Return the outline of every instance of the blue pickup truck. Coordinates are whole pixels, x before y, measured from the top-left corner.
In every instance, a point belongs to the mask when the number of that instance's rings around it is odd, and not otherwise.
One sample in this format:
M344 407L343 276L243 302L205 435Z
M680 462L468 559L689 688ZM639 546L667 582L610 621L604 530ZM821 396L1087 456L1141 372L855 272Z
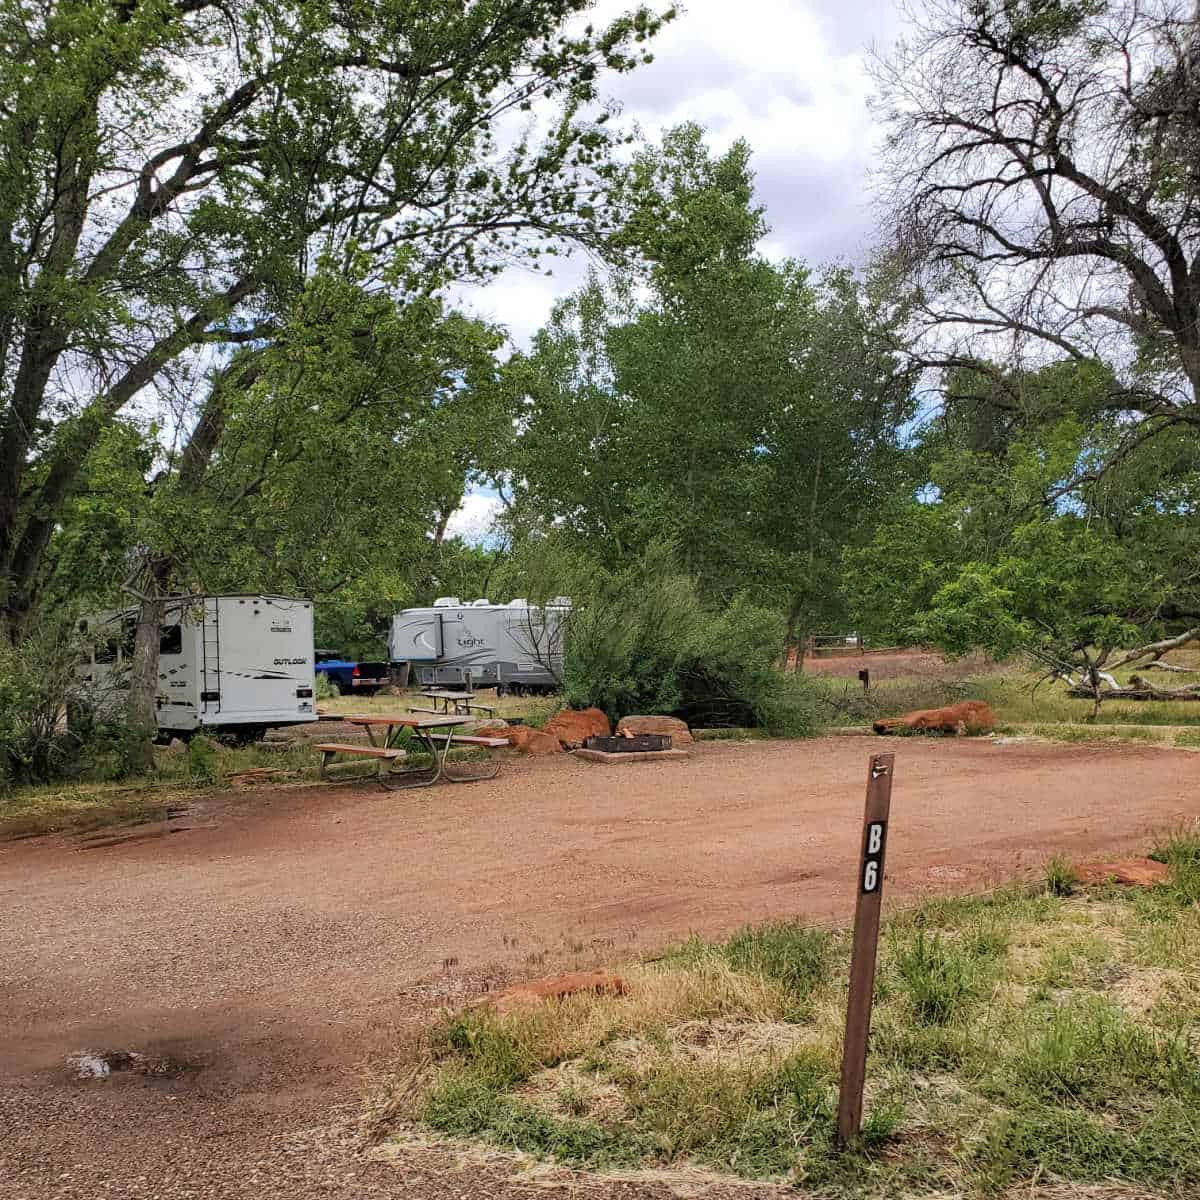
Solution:
M314 653L314 670L317 677L324 676L340 695L354 693L370 695L390 683L388 664L381 662L371 662L347 660L340 652L326 649L316 649Z

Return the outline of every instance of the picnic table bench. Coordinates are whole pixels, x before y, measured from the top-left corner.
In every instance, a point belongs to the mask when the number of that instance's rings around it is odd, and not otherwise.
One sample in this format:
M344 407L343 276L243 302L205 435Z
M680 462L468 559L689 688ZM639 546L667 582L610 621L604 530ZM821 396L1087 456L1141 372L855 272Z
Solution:
M348 715L344 718L349 724L363 726L372 746L355 748L362 753L377 750L390 754L404 755L404 751L394 744L405 729L409 729L431 757L432 765L427 768L410 768L400 771L380 772L379 780L383 786L397 788L430 786L442 779L455 783L494 778L501 768L497 761L486 771L465 771L447 765L447 756L453 745L473 745L495 750L508 744L505 739L470 736L454 733L457 728L472 721L469 716L441 714L420 717L412 713ZM384 729L383 746L375 746L375 729ZM394 783L397 778L403 778L408 782Z
M387 748L355 744L330 742L317 744L313 747L322 753L320 772L320 779L329 779L328 766L335 755L341 754L373 758L377 760L377 768L374 776L381 785L386 786L385 776L389 773L389 765L408 756L405 750L397 748Z
M471 691L433 688L421 691L421 695L433 702L434 708L413 708L412 711L428 713L441 713L450 714L452 704L455 715L469 714L475 710L483 711L490 717L494 712L493 707L474 703L475 692Z

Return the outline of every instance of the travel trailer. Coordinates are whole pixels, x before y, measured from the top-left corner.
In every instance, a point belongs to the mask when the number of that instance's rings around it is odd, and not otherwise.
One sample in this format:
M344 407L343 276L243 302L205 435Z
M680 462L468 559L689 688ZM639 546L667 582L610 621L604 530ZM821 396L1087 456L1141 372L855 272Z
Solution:
M165 734L186 736L200 729L251 739L267 728L315 721L312 603L308 600L270 595L223 595L172 600L160 632L159 680L156 701L158 728ZM126 688L138 610L106 614L83 624L90 645L90 655L83 672L87 690L98 704L109 703Z
M442 597L430 607L405 609L394 616L389 643L389 655L393 663L410 663L414 682L428 686L456 685L495 686L499 694L547 693L560 687L565 627L571 608L569 598L559 596L544 606L529 605L524 599L496 605L483 598L465 603L456 597Z

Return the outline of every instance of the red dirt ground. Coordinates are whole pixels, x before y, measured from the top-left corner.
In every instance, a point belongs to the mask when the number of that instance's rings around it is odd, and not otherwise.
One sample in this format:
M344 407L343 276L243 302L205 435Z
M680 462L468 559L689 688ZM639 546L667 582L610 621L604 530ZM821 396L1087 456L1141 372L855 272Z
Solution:
M404 1153L388 1164L356 1153L346 1136L361 1095L362 1069L437 1007L513 977L622 961L693 930L715 935L772 915L843 920L848 914L868 755L886 746L897 755L888 876L892 903L932 891L968 890L1037 869L1057 850L1082 858L1143 848L1150 832L1200 818L1200 756L1152 747L997 744L982 740L841 738L809 742L700 744L689 761L596 767L568 758L510 762L496 781L406 793L332 786L245 793L211 802L208 828L92 851L55 837L0 848L0 1173L6 1197L334 1197L513 1196L528 1189L498 1168L457 1168L439 1157ZM127 1049L187 1062L185 1073L79 1082L64 1066L73 1051ZM654 1187L605 1183L604 1196L666 1196Z

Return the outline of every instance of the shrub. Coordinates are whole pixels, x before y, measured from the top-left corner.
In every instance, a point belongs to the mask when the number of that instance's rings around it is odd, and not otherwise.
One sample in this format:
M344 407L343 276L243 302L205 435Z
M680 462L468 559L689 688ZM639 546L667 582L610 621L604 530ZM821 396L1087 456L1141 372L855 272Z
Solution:
M783 643L783 624L777 615L739 596L721 610L705 605L692 581L679 571L669 547L654 547L623 572L593 572L576 592L580 597L566 633L563 679L567 702L576 707L598 706L613 720L632 713L677 715L696 726L758 726L797 737L816 731L816 703L807 680L788 680L774 667Z
M1046 867L1046 885L1048 893L1053 896L1062 897L1070 896L1073 892L1078 881L1077 873L1071 863L1061 856L1055 856L1048 861Z
M30 636L14 644L0 641L0 791L22 783L43 783L89 775L101 778L118 778L128 773L136 738L108 703L96 703L97 697L83 693L79 673L80 647L69 621L41 621Z
M924 679L912 681L884 680L865 693L857 681L817 677L813 681L813 702L817 711L817 718L829 724L869 724L881 718L894 716L910 711L944 707L975 696L976 689L969 684L945 679Z
M191 783L202 786L215 784L219 780L218 751L217 743L207 736L197 734L189 741L187 749L188 779Z

